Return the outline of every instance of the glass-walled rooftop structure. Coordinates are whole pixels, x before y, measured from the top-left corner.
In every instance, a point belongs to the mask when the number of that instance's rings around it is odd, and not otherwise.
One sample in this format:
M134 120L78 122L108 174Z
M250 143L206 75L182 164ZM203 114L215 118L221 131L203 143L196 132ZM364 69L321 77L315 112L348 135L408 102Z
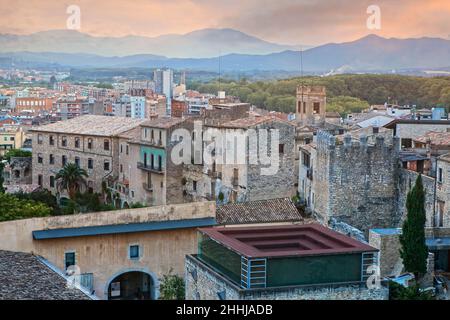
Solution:
M199 233L198 258L205 263L240 287L245 289L282 287L287 286L311 285L358 282L365 281L372 274L367 272L367 268L372 265L377 265L377 249L317 224L243 228L227 228L223 227L200 229Z

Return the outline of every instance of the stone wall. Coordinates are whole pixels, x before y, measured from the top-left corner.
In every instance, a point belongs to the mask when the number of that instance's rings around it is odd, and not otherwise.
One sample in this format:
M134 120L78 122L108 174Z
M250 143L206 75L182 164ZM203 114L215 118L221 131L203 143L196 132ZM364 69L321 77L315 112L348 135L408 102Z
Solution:
M374 144L369 144L366 137L362 137L359 141L352 140L350 136L346 136L343 143L336 141L336 137L324 132L320 132L318 137L314 176L316 180L314 188L314 214L327 223L331 217L335 218L367 233L369 229L397 226L399 219L396 210L397 198L398 166L398 148L397 143L389 144L385 142L383 136L377 136Z
M405 272L402 260L400 254L401 245L398 237L402 234L402 229L378 229L376 230L370 230L369 237L369 245L379 249L379 254L380 276L385 277L398 276ZM425 287L433 285L434 267L434 254L430 253L427 260L427 272L421 280L421 285Z
M400 220L397 225L393 225L390 227L401 227L403 222L407 216L406 201L408 192L414 187L416 180L419 175L417 172L404 169L400 169L398 184L398 191L397 210ZM422 175L422 180L425 192L425 199L426 221L426 227L432 227L434 224L434 214L435 192L435 179L431 177Z
M430 131L439 132L447 132L447 129L450 128L450 124L446 121L441 121L435 122L428 124L424 121L414 123L396 123L396 134L399 138L404 139L415 139L419 137L424 135Z
M118 138L107 137L87 136L68 134L60 134L34 131L32 141L33 145L32 174L32 180L33 184L38 184L38 177L42 175L43 183L42 187L49 190L56 195L56 182L54 187L50 187L50 176L55 177L62 167L62 157L65 156L68 163L74 163L76 158L80 158L80 167L86 170L89 177L85 180L92 182L93 192L102 193L102 182L106 176L118 176L119 163L118 162ZM104 150L104 140L109 140L109 150ZM88 159L93 159L93 168L89 170L88 165ZM80 138L80 147L75 149L75 139ZM63 148L62 143L63 136L67 139L67 146ZM92 149L88 149L88 141L92 138ZM109 170L104 169L104 162L109 162ZM48 143L51 135L54 139L54 145ZM50 155L54 156L54 163L50 165ZM38 136L42 136L42 144L38 143ZM42 164L37 161L40 155L43 160Z
M436 218L435 225L439 227L450 227L450 162L447 157L442 157L437 160L437 171L442 170L442 181L437 181L436 186Z
M285 123L275 121L270 123L266 123L258 126L256 130L269 130L274 129L279 131L279 144L284 145L284 152L279 154L279 167L277 172L273 175L261 175L261 165L249 164L247 170L247 183L248 201L254 201L268 199L290 197L294 196L296 192L295 184L297 183L295 169L295 127ZM257 150L255 146L250 145L248 150ZM275 152L279 151L277 145ZM270 148L270 144L268 144L268 149Z
M8 170L9 172L9 181L4 182L8 184L13 185L32 184L32 157L11 157L9 164L5 167L5 171Z
M240 288L223 276L219 274L193 256L186 256L185 266L186 300L219 300L219 292L224 296L226 300L388 300L388 289L384 287L370 290L365 285L357 284L326 285L316 286L300 286L281 288L245 290Z
M370 230L369 235L369 245L373 246L379 250L379 256L380 274L382 277L393 276L398 276L402 272L403 266L400 256L399 251L400 250L399 235L401 233L401 229L385 229L383 230Z

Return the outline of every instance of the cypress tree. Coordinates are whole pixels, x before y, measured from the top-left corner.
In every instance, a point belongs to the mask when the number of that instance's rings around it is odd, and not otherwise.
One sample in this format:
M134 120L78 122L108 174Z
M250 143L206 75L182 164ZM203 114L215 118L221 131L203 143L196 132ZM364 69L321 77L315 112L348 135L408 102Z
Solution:
M408 193L406 205L407 209L407 216L402 229L402 234L400 237L400 242L401 246L400 253L405 268L407 272L415 273L416 279L426 273L427 266L428 250L425 240L425 225L426 221L425 204L425 195L421 176L419 176L416 181L414 188Z

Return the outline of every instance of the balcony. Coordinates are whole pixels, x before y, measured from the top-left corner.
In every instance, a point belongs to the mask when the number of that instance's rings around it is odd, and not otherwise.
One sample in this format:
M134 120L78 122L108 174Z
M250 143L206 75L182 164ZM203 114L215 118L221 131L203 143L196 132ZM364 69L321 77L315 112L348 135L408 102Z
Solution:
M153 184L143 183L143 189L149 192L153 192Z
M157 166L159 167L152 166L148 164L143 164L145 163L138 162L137 165L138 169L139 169L150 172L160 174L164 174L164 168L161 166Z

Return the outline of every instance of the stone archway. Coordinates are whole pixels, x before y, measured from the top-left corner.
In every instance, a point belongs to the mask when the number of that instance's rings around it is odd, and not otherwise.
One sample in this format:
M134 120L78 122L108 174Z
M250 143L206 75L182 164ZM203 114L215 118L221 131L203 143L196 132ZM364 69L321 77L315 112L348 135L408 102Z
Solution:
M159 282L155 274L144 268L133 268L129 269L124 269L110 277L106 284L104 294L105 299L110 300L155 300L159 298Z

